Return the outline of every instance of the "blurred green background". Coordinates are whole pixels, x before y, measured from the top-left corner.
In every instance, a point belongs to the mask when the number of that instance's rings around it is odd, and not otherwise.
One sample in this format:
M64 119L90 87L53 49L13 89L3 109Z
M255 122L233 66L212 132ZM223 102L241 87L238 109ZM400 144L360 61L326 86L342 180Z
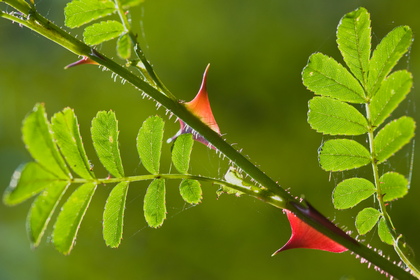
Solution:
M144 6L133 11L133 27L138 32L145 51L168 88L181 99L190 100L198 89L206 63L211 63L208 84L214 114L227 140L236 145L268 174L296 196L304 195L319 210L348 230L354 231L353 220L360 207L347 211L334 210L331 201L333 186L347 174L329 174L321 170L317 161L317 150L321 142L326 139L312 130L306 122L307 102L313 95L302 86L300 73L311 53L320 51L341 61L335 42L336 27L342 16L360 6L366 7L372 13L374 46L388 32L398 25L410 25L416 34L420 29L419 0L345 1L282 0L272 1L227 0L197 1L147 0ZM194 208L185 204L177 192L177 181L167 185L168 218L161 229L147 228L142 213L142 199L147 184L133 184L130 189L125 218L124 239L119 249L107 248L102 240L101 215L107 195L113 186L100 186L81 227L75 248L70 256L60 256L47 236L37 250L31 250L25 231L25 220L30 202L11 208L0 204L0 280L29 279L343 279L381 279L385 278L349 253L338 254L309 250L291 250L273 257L269 256L287 241L290 234L288 222L280 210L248 197L216 196L216 186L204 185L204 202ZM89 157L96 165L95 171L101 176L107 176L95 157L89 137L90 121L98 110L114 110L119 120L121 149L126 173L132 175L144 172L139 163L135 147L135 138L142 121L151 114L165 115L165 109L156 110L154 102L142 98L133 87L112 81L111 74L89 65L63 71L64 66L76 60L76 56L38 35L5 20L0 20L0 191L5 189L15 168L30 159L21 140L20 126L22 120L37 102L44 102L50 115L67 106L74 108L78 116ZM404 234L415 251L420 253L418 202L420 182L416 172L420 163L420 154L416 153L411 191L407 197L392 204L390 210L398 230ZM192 173L222 177L228 164L200 144L196 144L192 161ZM36 1L40 12L63 27L63 8L68 1L58 0ZM413 71L415 82L420 74L419 64L420 45L415 41L410 53L398 66ZM406 148L385 167L409 175L411 148ZM409 114L419 121L415 103L420 104L416 85L409 97L400 107L398 114ZM376 232L361 238L368 244L380 248L395 260L392 250L377 242ZM167 122L165 136L169 137L178 130L173 118ZM165 156L162 171L170 170L168 159L170 146L164 144ZM114 43L106 43L98 49L112 54ZM363 177L363 170L355 173Z

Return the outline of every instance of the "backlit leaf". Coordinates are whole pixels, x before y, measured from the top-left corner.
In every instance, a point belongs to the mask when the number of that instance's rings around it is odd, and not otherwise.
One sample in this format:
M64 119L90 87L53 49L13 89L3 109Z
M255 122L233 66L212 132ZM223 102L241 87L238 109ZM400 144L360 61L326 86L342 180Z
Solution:
M358 9L345 15L341 20L337 30L337 41L338 47L346 63L352 72L362 84L366 84L369 64L371 45L371 23L369 14L365 8L358 8Z
M164 121L160 117L156 116L152 116L145 120L142 126L139 131L137 138L137 147L138 153L143 164L147 171L153 174L159 174L161 151L163 138L164 126Z
M183 174L187 174L190 162L191 153L194 141L191 133L188 134L182 134L176 139L172 149L172 161L175 167L179 172Z
M365 179L361 178L351 178L343 181L338 184L335 188L333 194L333 201L335 209L346 209L354 206L366 199L376 192L375 186L369 181Z
M369 65L368 88L368 92L369 96L374 96L376 92L379 88L383 80L397 63L400 58L407 52L412 42L412 30L407 26L398 26L386 35L378 45L374 51Z
M85 43L89 45L96 45L101 43L118 37L127 32L124 27L120 22L112 20L104 21L94 24L85 28L83 35Z
M161 226L166 217L166 213L165 196L166 192L165 187L165 179L156 179L151 182L148 188L144 200L144 213L146 221L150 227L156 228Z
M384 195L383 200L386 202L401 198L407 194L408 190L408 182L406 178L402 175L398 173L394 172L388 172L381 176L379 180L382 194Z
M385 219L384 217L381 217L378 224L378 234L382 242L383 242L393 246L394 242L392 235L389 230L389 229L386 224Z
M374 139L374 143L376 154L376 158L378 161L380 163L386 160L395 153L399 150L413 138L414 134L415 126L415 121L410 117L404 116L400 118L389 123L378 132Z
M34 247L38 246L46 229L51 218L57 206L70 183L66 182L60 181L51 184L40 194L32 204L27 219L27 229L30 241Z
M108 171L112 175L117 178L124 177L124 172L120 155L118 139L118 122L116 118L115 113L111 111L107 112L101 110L92 121L91 131L93 143L94 147L101 162Z
M111 14L116 11L115 4L112 0L74 0L67 4L64 10L65 14L65 25L68 27L73 28L81 26L94 20Z
M69 254L74 245L80 225L89 205L96 188L96 185L92 183L86 183L73 192L63 206L61 211L54 226L53 235L53 243L58 251L64 254Z
M187 179L183 179L185 180L182 180L179 187L180 189L180 193L183 199L188 203L193 204L197 204L201 202L202 198L202 190L199 181L195 180Z
M379 126L391 114L404 99L409 92L412 87L412 74L405 70L393 72L389 77L387 77L384 81L376 94L372 98L370 104L372 125Z
M47 119L44 104L37 104L29 115L24 119L22 128L23 140L27 149L35 160L46 169L58 177L58 178L65 179L71 178L71 175L62 157L59 152L50 132L50 125Z
M131 51L132 43L130 38L128 34L126 34L121 36L120 36L117 41L117 46L116 48L118 56L123 59L129 59L131 55Z
M124 214L129 183L127 182L121 182L115 186L111 192L106 202L105 209L103 215L103 236L107 246L114 248L118 247L121 241L123 232L123 226Z
M56 141L69 166L73 169L73 171L83 178L88 179L94 178L94 175L90 167L89 161L86 154L80 134L78 122L73 110L68 107L61 112L57 113L51 119L53 134Z
M359 234L363 235L369 232L376 224L381 215L381 213L376 209L372 208L368 207L370 208L366 208L359 212L357 216L356 217L356 228L359 233Z
M309 61L302 74L304 86L318 95L327 96L343 101L355 103L365 103L366 101L364 90L356 79L351 74L348 70L332 58L320 53L315 53L310 56Z
M369 151L363 146L357 142L353 140L345 139L333 139L325 142L319 154L319 161L322 168L327 171L341 171L360 167L365 165L371 162L371 157Z
M20 166L14 173L12 177L11 181L8 187L5 191L3 197L3 202L7 205L15 205L20 203L26 200L39 193L46 188L52 185L59 183L60 179L48 171L43 168L42 166L35 162L29 162L24 165Z
M354 107L346 103L327 97L315 97L309 101L308 123L312 126L311 127L318 132L325 134L336 135L358 135L366 133L368 130L368 124L366 118Z

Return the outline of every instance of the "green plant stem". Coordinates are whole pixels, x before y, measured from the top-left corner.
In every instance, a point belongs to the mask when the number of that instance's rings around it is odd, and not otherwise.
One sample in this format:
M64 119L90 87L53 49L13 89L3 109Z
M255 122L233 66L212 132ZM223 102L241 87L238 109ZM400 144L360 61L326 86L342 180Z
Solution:
M130 38L134 46L134 50L137 56L140 60L144 66L144 68L137 66L142 72L148 80L158 87L158 89L164 92L169 98L175 99L175 97L165 86L161 81L155 72L153 68L147 59L137 40L137 37L132 30L131 25L128 19L125 11L122 6L121 0L114 0L117 8L117 12L121 20L123 25L127 31Z
M376 195L382 216L384 217L386 225L388 229L391 234L394 241L394 248L397 253L402 261L408 266L416 277L420 279L420 270L416 264L412 256L410 256L404 253L407 250L402 250L400 247L400 243L399 241L401 237L397 232L389 214L388 214L384 200L384 194L381 187L379 172L376 156L376 151L374 143L374 127L369 126L368 137L369 147L372 158L372 169L374 178L374 182L376 189ZM370 103L368 102L365 107L368 123L371 123L371 118Z
M29 10L24 4L21 11L20 6L12 4L23 2L16 0L1 1L4 2L19 10L26 18L12 16L5 13L0 14L1 17L17 22L22 25L27 27L76 54L88 57L103 66L107 68L149 96L179 118L205 138L235 165L251 177L255 184L260 186L262 191L258 193L248 193L254 197L267 201L268 196L276 207L287 209L295 213L298 217L317 230L338 243L344 246L369 262L390 274L399 279L415 279L412 275L404 270L365 246L357 242L338 234L317 221L308 217L298 210L295 205L299 205L303 208L308 207L303 203L293 197L245 157L237 151L218 134L196 117L174 98L160 91L153 86L132 73L123 67L72 36L43 17L31 6Z

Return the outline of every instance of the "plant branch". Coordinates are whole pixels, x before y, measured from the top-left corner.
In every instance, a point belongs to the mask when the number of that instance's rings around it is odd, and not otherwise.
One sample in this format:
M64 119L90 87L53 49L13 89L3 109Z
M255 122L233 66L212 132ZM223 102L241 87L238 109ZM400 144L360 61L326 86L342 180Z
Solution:
M261 187L259 192L251 191L248 194L261 199L280 208L284 208L293 212L302 220L323 234L354 252L356 254L397 278L402 279L415 279L413 276L404 270L365 246L349 238L339 234L315 220L303 214L296 206L297 204L300 209L307 208L307 206L292 196L229 144L218 134L187 110L185 106L179 103L176 99L147 82L143 80L109 58L83 43L40 15L35 9L21 0L1 0L15 8L25 16L23 18L14 17L2 12L1 17L17 22L22 25L27 27L76 54L88 57L118 75L149 96L183 121L206 139L221 153L227 157L231 162L251 177L254 182ZM140 51L143 56L145 55Z

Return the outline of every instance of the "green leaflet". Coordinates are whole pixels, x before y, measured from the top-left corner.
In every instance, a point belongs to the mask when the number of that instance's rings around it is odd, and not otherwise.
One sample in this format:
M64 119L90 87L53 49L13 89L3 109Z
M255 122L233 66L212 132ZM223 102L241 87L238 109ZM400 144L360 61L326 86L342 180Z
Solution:
M108 199L107 199L103 215L103 236L107 246L114 248L119 246L122 238L123 230L123 226L124 214L129 183L127 182L121 182L115 186L109 195Z
M123 59L129 59L131 56L131 51L132 43L129 35L127 34L120 36L117 41L117 45L116 48L118 56Z
M163 138L164 126L164 122L159 116L154 116L150 117L144 121L139 131L137 138L137 147L138 153L143 164L147 171L153 174L159 174L161 151Z
M346 63L356 78L364 85L366 85L371 47L371 23L369 14L365 8L358 8L358 9L345 15L341 20L337 30L337 41L338 47Z
M320 53L315 53L310 56L309 61L302 74L303 82L306 87L317 95L328 96L342 101L356 103L365 103L366 99L364 91L358 81L352 76L348 70L332 58Z
M180 193L185 202L192 204L197 204L201 202L202 198L202 190L199 181L195 180L187 179L183 179L185 180L182 180L179 187L180 191Z
M366 118L354 107L346 103L327 97L315 97L309 101L308 122L314 130L320 133L334 135L358 135L366 133L368 130L368 124Z
M51 218L55 210L63 195L67 189L70 183L66 182L54 182L40 194L32 204L27 219L27 229L29 238L31 242L34 247L38 246L46 229Z
M3 197L3 201L6 205L10 205L10 206L18 204L26 200L39 193L43 190L51 185L57 184L61 182L56 176L45 170L42 166L35 162L29 162L19 167L14 173L12 177L11 181L9 185L5 191Z
M410 117L404 116L400 118L389 123L378 132L374 139L374 143L376 155L376 159L377 159L379 164L380 163L386 160L395 153L399 150L413 138L414 134L415 126L415 121Z
M24 120L22 128L23 140L27 149L35 160L46 169L61 179L67 179L71 178L71 174L58 150L57 146L53 141L52 136L50 133L50 125L47 119L44 104L37 104L29 115Z
M377 126L381 125L386 118L391 114L404 99L409 92L412 86L412 74L405 70L401 70L393 73L385 79L378 91L372 98L370 104L371 115L372 125Z
M381 191L384 196L383 198L385 202L391 201L396 199L401 198L407 194L408 192L408 182L406 178L402 175L398 173L394 172L388 172L381 176L379 180L380 181Z
M376 192L375 186L369 181L363 178L351 178L343 181L338 184L334 190L333 195L333 201L335 209L345 209L353 207L362 201L366 199Z
M389 244L389 245L393 245L394 243L393 237L389 230L389 229L386 224L385 219L384 217L381 217L378 224L378 234L382 242Z
M166 193L165 186L165 179L155 179L149 184L144 200L144 213L146 221L150 227L157 228L161 226L166 217L166 212L165 197Z
M370 208L366 208L359 212L357 216L356 217L356 228L359 233L359 234L363 235L369 232L376 224L381 215L381 213L376 209L372 208L368 207Z
M182 174L187 174L189 167L191 154L194 141L191 133L186 133L188 134L181 134L175 141L172 150L172 161L176 169Z
M352 169L360 167L365 165L371 162L371 157L369 151L363 146L357 142L353 140L345 139L336 139L332 140L329 140L325 142L319 154L319 161L323 169L327 171L340 171Z
M83 144L80 134L78 122L73 110L68 107L61 112L55 114L51 119L53 134L55 139L60 149L68 164L73 170L76 173L83 178L87 179L91 179L95 177L93 173L90 169L90 165Z
M95 183L86 183L73 192L66 202L63 206L61 211L54 226L53 235L53 243L58 251L64 254L69 254L74 245L79 228L96 188Z
M111 111L107 112L101 110L92 121L91 131L94 147L99 158L101 162L108 171L112 175L117 178L124 177L124 172L120 155L118 139L118 122L116 119L115 113Z
M111 14L116 11L115 3L110 0L74 0L67 4L64 10L65 14L65 26L72 28L79 27L94 20Z
M369 66L368 87L368 92L369 96L374 96L376 92L379 88L383 80L397 63L400 58L407 52L412 42L412 30L407 26L399 26L387 34L378 45L373 53Z
M83 35L85 43L89 45L96 45L109 40L119 37L127 32L124 27L121 23L113 20L109 20L107 21L103 21L99 23L94 24L85 28Z

